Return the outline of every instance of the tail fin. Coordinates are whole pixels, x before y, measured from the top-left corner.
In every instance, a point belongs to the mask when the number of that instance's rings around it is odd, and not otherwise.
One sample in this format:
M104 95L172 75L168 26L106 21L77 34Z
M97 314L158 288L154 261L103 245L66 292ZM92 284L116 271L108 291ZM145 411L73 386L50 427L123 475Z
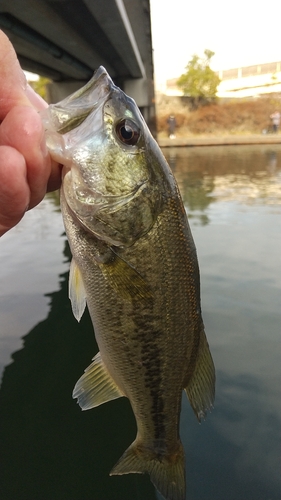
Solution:
M166 500L185 500L185 478L184 451L180 442L177 452L167 456L158 456L150 450L144 448L138 445L135 441L125 452L112 470L110 475L119 475L131 473L148 473L152 482L156 488Z

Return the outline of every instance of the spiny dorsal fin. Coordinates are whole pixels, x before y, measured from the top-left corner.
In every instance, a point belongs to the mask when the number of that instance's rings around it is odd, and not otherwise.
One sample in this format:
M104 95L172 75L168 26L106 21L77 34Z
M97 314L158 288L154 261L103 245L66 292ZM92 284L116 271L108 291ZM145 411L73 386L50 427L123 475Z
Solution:
M215 395L215 369L204 330L203 325L200 334L200 339L196 362L194 370L191 376L189 376L184 389L186 392L187 396L196 416L200 422L202 418L206 418L206 411L211 409L213 406Z
M74 316L77 320L79 322L82 316L86 306L86 293L83 282L81 273L74 259L72 259L70 267L69 280L69 297L71 301L72 309Z
M93 408L111 400L124 396L124 395L117 386L109 373L102 360L100 353L98 353L93 359L93 363L87 368L76 384L73 391L73 398L77 398L80 406L83 410L87 410Z

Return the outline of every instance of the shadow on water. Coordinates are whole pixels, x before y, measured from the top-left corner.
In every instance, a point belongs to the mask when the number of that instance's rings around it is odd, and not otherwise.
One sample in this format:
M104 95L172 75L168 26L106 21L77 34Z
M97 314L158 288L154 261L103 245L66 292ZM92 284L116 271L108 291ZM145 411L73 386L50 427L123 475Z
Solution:
M51 302L51 307L48 317L29 332L24 338L24 348L12 355L13 361L4 371L0 394L0 452L1 456L0 481L0 500L88 500L95 499L102 500L139 499L156 500L155 492L148 477L136 475L113 477L108 476L111 469L135 436L135 422L129 403L125 398L108 403L88 412L82 412L71 396L74 385L85 369L98 349L94 339L92 324L87 312L78 325L72 314L70 304L66 299L68 274L62 274L60 284L60 290L49 295Z

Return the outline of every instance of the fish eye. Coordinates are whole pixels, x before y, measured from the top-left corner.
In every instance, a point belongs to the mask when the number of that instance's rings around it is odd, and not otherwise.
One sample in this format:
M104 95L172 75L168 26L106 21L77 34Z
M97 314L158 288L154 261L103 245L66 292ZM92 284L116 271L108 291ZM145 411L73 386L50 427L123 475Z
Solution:
M128 145L132 145L130 146L136 145L140 137L140 128L132 121L128 119L122 119L116 126L116 132L117 136L122 143Z

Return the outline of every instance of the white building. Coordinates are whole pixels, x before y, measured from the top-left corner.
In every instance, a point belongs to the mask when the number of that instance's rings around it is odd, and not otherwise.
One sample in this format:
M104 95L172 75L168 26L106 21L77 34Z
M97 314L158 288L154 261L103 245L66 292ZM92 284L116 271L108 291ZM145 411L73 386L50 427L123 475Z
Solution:
M218 71L217 73L221 81L219 86L217 96L223 98L231 98L254 97L262 94L275 93L281 92L281 62L274 62L272 63L268 63L231 69ZM177 78L173 79L167 80L165 89L162 92L169 96L181 96L182 92L178 88L176 84Z

